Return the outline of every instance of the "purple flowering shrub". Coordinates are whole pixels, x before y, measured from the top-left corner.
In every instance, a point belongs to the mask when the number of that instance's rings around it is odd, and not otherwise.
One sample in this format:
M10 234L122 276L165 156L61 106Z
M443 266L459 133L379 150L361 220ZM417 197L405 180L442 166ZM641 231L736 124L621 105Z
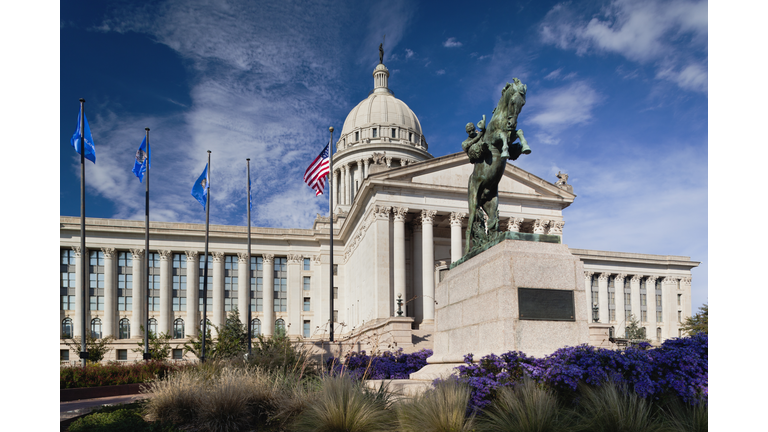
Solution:
M347 375L357 380L364 379L408 379L410 374L419 370L427 364L426 359L434 353L427 348L412 354L404 354L401 348L394 352L386 351L379 355L370 356L364 351L348 353L343 360L332 357L326 360L326 370L332 375Z
M473 389L472 408L481 409L490 403L500 387L514 385L526 374L541 384L553 389L567 401L577 398L580 384L598 386L609 380L625 385L644 398L652 398L656 400L667 397L679 397L685 402L693 405L707 398L708 390L708 337L703 333L694 336L667 340L657 349L646 343L620 350L612 350L583 345L562 348L541 359L526 356L523 352L508 352L501 355L489 355L474 364L472 354L465 356L466 365L457 367L459 379L468 383Z

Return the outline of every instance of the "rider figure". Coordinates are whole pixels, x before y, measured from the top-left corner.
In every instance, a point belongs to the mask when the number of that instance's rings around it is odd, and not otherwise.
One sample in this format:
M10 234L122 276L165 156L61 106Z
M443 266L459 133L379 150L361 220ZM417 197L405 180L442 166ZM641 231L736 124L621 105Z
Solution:
M466 125L465 129L468 135L468 138L462 142L462 149L468 154L470 162L474 164L482 160L482 154L487 148L487 144L482 141L482 139L485 133L485 116L484 114L482 120L478 122L476 131L475 126L471 121Z

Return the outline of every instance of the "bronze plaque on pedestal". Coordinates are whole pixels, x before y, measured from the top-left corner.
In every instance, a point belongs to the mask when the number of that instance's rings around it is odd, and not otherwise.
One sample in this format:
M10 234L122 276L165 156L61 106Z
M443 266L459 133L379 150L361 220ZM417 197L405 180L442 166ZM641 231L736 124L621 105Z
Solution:
M572 321L575 321L575 315L574 296L573 291L569 290L541 289L535 288L518 288L519 319L524 320Z

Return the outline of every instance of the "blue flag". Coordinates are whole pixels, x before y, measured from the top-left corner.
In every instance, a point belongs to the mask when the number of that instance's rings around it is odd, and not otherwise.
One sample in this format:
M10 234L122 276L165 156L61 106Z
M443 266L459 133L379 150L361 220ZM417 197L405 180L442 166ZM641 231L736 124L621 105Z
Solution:
M209 187L208 170L208 165L206 164L204 171L196 181L192 188L191 195L195 197L203 206L205 210L205 208L207 201Z
M151 148L147 150L146 135L135 155L135 159L134 166L132 171L139 179L141 183L143 181L143 177L147 170L151 168L151 160L150 162Z
M87 116L84 122L85 132L84 140L85 150L84 158L90 160L95 164L96 160L94 143L87 119ZM71 144L78 154L80 154L80 146L81 132L80 128L81 118L81 114L78 113L77 128L71 139Z

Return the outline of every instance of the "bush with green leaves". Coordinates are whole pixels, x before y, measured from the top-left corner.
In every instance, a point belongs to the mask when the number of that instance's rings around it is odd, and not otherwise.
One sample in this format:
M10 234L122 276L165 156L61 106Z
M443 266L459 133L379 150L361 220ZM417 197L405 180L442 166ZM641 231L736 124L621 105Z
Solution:
M100 409L88 415L74 421L67 429L70 432L180 432L180 430L171 424L156 422L154 423L145 421L142 416L142 407L138 402L126 405L108 406Z
M158 335L154 332L150 330L148 344L149 351L152 360L163 360L168 359L172 349L170 345L171 335L165 332L163 332ZM137 342L138 348L133 349L132 352L144 353L145 347L145 342L143 338ZM144 334L144 327L140 326L141 333Z
M92 332L87 332L86 341L86 349L88 353L88 363L97 363L103 360L103 359L108 352L112 350L110 344L114 341L114 337L110 336L107 336L103 338L97 338L90 333ZM62 338L62 342L74 353L76 358L79 358L79 354L82 348L82 339L78 336L76 336L71 339Z
M208 360L220 360L240 357L241 359L247 351L247 333L245 327L242 323L237 308L229 312L224 326L220 328L208 322L206 326L205 357ZM202 336L200 334L184 344L184 353L191 353L198 358L202 358ZM211 334L211 327L216 331L217 337L213 338Z
M92 387L143 383L153 379L162 378L173 372L191 367L191 365L169 363L160 361L152 361L148 362L126 363L111 362L106 364L94 364L84 368L77 366L60 367L60 389Z

